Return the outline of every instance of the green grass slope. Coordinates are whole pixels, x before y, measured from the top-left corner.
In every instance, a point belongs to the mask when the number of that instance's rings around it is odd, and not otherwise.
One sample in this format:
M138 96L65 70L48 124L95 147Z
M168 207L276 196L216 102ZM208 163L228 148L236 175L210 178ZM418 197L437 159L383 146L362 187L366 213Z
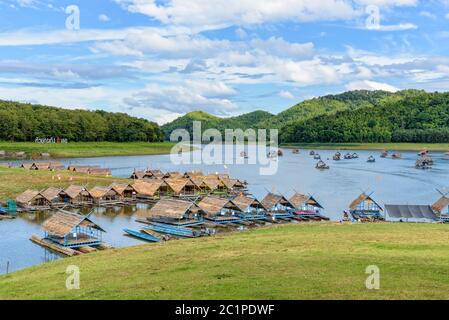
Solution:
M0 299L260 299L449 299L449 279L446 275L449 267L449 257L448 226L429 224L329 224L294 224L254 230L247 232L214 237L146 245L102 252L52 262L0 277ZM67 276L65 272L68 265L77 265L80 269L80 290L67 290L65 284ZM367 290L365 284L367 276L366 269L370 264L380 267L380 290Z

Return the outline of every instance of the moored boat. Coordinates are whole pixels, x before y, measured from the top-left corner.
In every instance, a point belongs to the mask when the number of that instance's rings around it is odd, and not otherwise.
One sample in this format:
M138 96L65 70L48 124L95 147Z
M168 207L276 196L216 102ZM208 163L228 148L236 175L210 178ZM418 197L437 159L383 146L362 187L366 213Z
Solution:
M375 157L371 155L368 159L367 162L370 163L375 163L376 161Z
M331 168L324 162L325 161L320 160L316 165L316 169L323 170L327 170Z
M388 156L388 152L389 151L385 150L381 153L380 157L383 158L387 158Z

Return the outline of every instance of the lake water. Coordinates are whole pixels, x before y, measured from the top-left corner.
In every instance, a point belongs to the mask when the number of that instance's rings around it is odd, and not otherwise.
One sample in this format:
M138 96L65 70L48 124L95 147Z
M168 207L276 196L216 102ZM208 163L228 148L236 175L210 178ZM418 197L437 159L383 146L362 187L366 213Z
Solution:
M363 191L374 192L373 197L381 204L431 204L440 197L435 188L442 189L449 187L449 161L445 160L442 153L432 153L435 164L431 170L420 170L413 168L417 157L416 152L402 152L402 160L380 159L379 152L367 151L357 151L360 159L333 161L332 157L335 151L319 151L321 158L331 166L330 170L320 171L315 169L316 161L309 154L309 150L301 150L301 154L294 154L289 150L284 150L284 156L278 159L278 172L274 175L264 176L260 175L258 165L243 164L217 165L176 165L171 162L169 155L70 159L60 160L66 165L98 165L109 168L115 177L129 177L134 169L142 170L148 167L165 171L180 171L201 170L205 173L220 172L227 172L234 177L247 180L249 184L249 191L261 200L268 191L280 192L289 197L296 191L312 194L325 208L325 214L334 220L340 220L342 211ZM42 235L41 224L50 214L41 214L21 214L17 219L0 221L0 274L6 272L6 263L10 263L9 272L56 259L58 257L28 240L32 234ZM140 225L134 220L147 209L144 204L132 207L111 209L94 213L94 220L106 230L104 240L115 247L119 247L142 244L141 241L123 235L122 228L138 229ZM371 155L376 155L376 163L366 163L367 158Z

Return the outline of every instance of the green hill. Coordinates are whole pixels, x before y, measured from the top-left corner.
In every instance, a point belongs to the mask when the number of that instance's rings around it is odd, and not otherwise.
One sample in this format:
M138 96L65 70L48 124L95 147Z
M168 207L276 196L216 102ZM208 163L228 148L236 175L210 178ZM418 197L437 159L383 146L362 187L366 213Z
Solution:
M259 123L273 117L273 115L264 111L256 111L238 116L234 117L224 118L217 117L201 111L193 111L177 119L172 122L162 126L162 127L168 140L171 132L176 129L187 129L192 134L193 121L201 121L203 131L212 128L217 129L223 133L225 129L239 129L257 128Z
M323 142L327 143L360 142L407 142L440 143L449 142L449 93L431 93L415 90L408 90L388 95L377 100L373 100L371 105L360 107L355 110L347 109L331 115L327 114L310 119L288 123L282 129L281 138L282 142Z
M28 104L0 100L0 140L9 141L34 141L37 137L41 138L58 137L67 139L71 142L86 141L100 141L123 142L137 141L154 142L163 140L163 133L160 128L156 123L143 119L132 117L124 113L114 113L102 111L71 110L60 108L40 105Z

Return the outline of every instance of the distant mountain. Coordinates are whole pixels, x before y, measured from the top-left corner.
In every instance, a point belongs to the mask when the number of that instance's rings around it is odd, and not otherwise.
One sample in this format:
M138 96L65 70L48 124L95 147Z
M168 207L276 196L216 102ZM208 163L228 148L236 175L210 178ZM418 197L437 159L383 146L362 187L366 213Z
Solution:
M161 127L165 133L167 140L174 129L187 129L191 135L192 133L193 121L201 121L203 131L211 128L218 129L221 133L226 129L241 129L245 130L249 128L257 128L259 123L271 118L273 114L260 110L234 117L224 118L217 117L202 111L197 111L191 112Z

